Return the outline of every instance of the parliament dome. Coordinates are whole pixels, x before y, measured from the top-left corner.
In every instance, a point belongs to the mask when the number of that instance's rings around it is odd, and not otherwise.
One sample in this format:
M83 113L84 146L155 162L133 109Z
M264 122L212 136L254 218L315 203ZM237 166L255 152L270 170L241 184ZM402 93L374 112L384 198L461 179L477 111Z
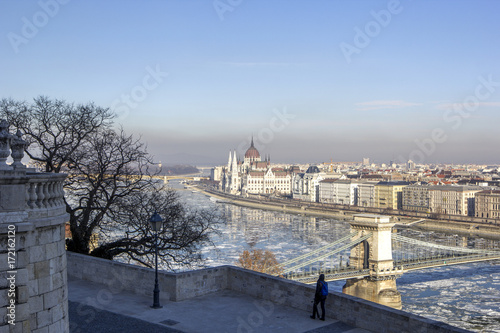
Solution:
M248 149L245 154L245 159L249 159L254 160L259 159L260 161L260 154L256 148L254 146L253 139L252 137L251 145Z

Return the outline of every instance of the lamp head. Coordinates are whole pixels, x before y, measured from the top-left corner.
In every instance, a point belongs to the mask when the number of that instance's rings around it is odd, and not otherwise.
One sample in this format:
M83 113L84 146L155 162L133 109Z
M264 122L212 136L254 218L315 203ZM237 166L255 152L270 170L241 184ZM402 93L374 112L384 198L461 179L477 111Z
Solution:
M151 217L149 221L150 224L152 229L156 232L160 230L161 226L163 221L160 215L156 212L151 216Z

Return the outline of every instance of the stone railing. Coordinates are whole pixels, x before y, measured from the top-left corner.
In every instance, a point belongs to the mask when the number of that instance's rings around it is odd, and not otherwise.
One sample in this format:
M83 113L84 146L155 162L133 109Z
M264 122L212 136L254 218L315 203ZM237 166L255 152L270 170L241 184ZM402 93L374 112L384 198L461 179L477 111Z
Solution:
M62 174L46 173L38 173L26 167L21 161L24 156L24 151L28 145L22 138L22 133L18 130L15 135L8 132L9 126L6 120L0 120L0 171L4 179L3 183L9 183L11 191L16 196L9 201L15 201L17 205L11 205L11 210L20 210L17 208L32 210L59 208L64 206L64 198L63 183L66 175ZM22 196L22 186L25 185L25 199L26 205L24 206L18 195ZM13 162L7 165L7 160L10 156Z
M29 179L26 185L26 202L29 209L45 209L49 208L60 207L64 205L64 196L63 185L66 174L36 173L26 173Z

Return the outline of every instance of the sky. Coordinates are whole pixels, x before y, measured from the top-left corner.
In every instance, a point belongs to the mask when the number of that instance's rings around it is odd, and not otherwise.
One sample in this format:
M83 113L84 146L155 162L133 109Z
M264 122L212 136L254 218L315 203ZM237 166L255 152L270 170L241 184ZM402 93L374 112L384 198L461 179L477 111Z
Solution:
M22 1L0 0L0 97L29 101L41 95L77 103L93 102L117 112L116 123L148 144L148 151L164 164L189 163L199 165L227 164L228 152L234 149L242 159L253 135L255 145L263 157L269 155L273 163L317 163L333 161L360 161L364 156L377 163L402 162L410 159L418 163L465 163L500 164L500 2L495 0L392 0L388 1L290 0L170 0L155 1L107 0L54 0Z

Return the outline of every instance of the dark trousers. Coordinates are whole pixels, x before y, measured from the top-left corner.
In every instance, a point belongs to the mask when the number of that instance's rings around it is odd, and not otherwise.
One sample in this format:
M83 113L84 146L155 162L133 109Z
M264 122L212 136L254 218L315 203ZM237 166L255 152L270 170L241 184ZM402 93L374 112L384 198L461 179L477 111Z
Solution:
M319 318L319 312L317 307L318 303L321 303L321 307L322 313L321 319L325 319L325 304L326 296L322 296L318 297L315 297L314 301L313 310L313 317L316 317L317 314Z

